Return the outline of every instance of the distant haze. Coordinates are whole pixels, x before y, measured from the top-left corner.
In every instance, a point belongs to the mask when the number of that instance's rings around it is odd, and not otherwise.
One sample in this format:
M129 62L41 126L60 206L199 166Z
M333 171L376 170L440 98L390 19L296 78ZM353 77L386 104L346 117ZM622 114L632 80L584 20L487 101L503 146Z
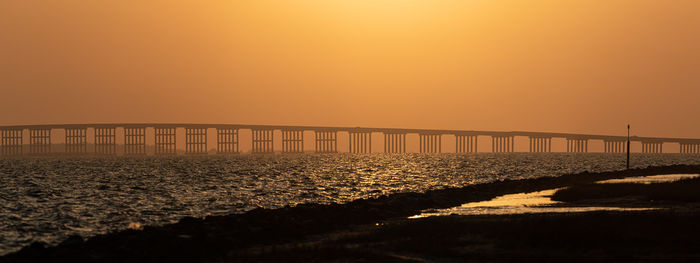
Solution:
M694 0L557 0L545 1L499 0L278 0L224 1L73 1L4 0L0 2L0 125L21 124L105 122L179 122L358 126L414 128L547 131L624 135L627 122L632 124L634 135L700 138L700 1Z

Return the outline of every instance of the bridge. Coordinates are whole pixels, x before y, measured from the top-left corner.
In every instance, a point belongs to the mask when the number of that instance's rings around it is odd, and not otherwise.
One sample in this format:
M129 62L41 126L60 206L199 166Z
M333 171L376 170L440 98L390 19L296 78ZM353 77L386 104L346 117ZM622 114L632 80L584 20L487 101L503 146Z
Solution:
M491 152L498 153L514 152L515 137L525 137L529 139L529 152L538 153L552 152L552 139L566 139L566 152L575 153L589 153L589 142L593 140L602 141L605 153L625 153L627 137L589 134L513 131L490 131L386 128L310 126L223 124L161 123L103 123L99 124L56 124L0 126L0 152L1 156L34 155L42 155L56 153L114 155L119 153L126 155L147 155L147 145L154 146L154 155L174 155L178 153L177 149L178 131L184 132L184 154L208 154L208 132L213 129L216 134L216 154L240 154L240 130L250 130L251 154L289 153L304 153L305 133L314 133L314 153L337 153L344 150L338 148L339 133L347 133L347 153L373 153L372 142L372 134L383 134L383 153L406 153L407 134L418 134L419 153L443 153L443 138L449 136L454 138L454 153L476 153L479 137L490 137ZM648 137L632 136L630 142L641 143L641 153L663 153L663 144L678 144L681 154L700 154L700 139ZM54 135L61 130L65 136L63 152L54 151ZM281 138L281 149L275 149L275 138ZM146 143L147 133L153 139L150 144Z

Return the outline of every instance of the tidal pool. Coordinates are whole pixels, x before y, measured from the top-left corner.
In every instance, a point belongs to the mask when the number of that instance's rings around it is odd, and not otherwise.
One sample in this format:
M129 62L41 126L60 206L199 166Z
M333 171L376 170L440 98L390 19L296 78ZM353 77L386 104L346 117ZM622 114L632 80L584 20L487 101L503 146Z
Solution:
M510 194L497 197L491 200L486 201L466 203L460 206L446 209L434 210L427 210L420 214L409 217L411 219L421 218L433 216L460 215L497 215L514 214L537 213L564 213L598 211L636 211L658 209L656 208L633 208L619 207L589 206L585 207L579 206L562 206L563 202L555 201L550 198L556 191L564 188L556 188L547 190L525 193ZM691 178L699 177L700 174L670 174L666 175L661 175L632 177L617 179L604 180L596 183L635 183L646 184L671 182Z
M537 213L564 213L598 211L635 211L657 209L655 208L637 208L594 206L580 207L582 206L561 206L565 203L552 200L551 197L556 191L563 188L559 188L534 192L511 194L500 196L488 201L474 202L464 204L460 206L446 209L436 210L427 210L420 214L409 217L411 219L421 218L433 216L460 215L497 215L514 214ZM642 184L661 183L677 181L683 179L699 177L700 174L670 174L666 175L661 175L634 177L605 180L596 183L638 183Z
M464 204L460 206L446 209L434 210L427 210L420 214L409 217L411 219L423 218L433 216L462 215L498 215L515 214L538 213L567 213L578 212L601 211L630 211L651 210L656 208L634 208L612 207L600 207L596 206L582 207L578 206L574 207L556 206L564 202L553 201L551 197L556 191L563 188L558 188L541 191L526 193L511 194L500 196L488 201L474 202Z
M700 174L669 174L665 175L644 176L636 177L632 177L617 179L613 179L596 182L599 183L634 183L645 184L660 183L664 183L676 181L684 179L694 178L700 176Z

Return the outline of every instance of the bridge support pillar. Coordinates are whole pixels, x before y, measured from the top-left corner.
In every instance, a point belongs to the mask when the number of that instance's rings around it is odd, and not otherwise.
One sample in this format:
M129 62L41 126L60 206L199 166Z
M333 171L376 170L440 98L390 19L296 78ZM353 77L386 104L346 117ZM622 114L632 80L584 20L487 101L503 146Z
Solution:
M588 151L588 139L568 138L567 139L567 152L572 153L587 153Z
M700 143L680 143L680 153L687 154L699 154L700 152Z
M539 152L537 153L546 152L551 152L551 137L537 137L531 136L532 137L529 137L530 144L529 142L530 152Z
M239 154L239 129L235 128L217 128L217 154Z
M170 127L154 127L155 133L155 155L177 155L176 146L176 128Z
M315 145L315 149L316 153L337 153L337 131L315 131L315 138L316 136Z
M492 152L497 153L503 153L514 152L514 136L492 136Z
M384 153L406 153L406 133L396 133L392 132L388 133L384 132Z
M21 155L23 151L22 147L23 141L23 130L15 128L5 128L0 130L0 137L1 135L0 144L1 152L3 156Z
M605 140L604 143L604 152L607 153L625 153L626 151L626 141L617 141Z
M303 153L304 147L303 130L284 129L282 131L282 153Z
M112 155L116 154L116 128L94 128L95 148L95 153L101 155Z
M473 153L477 152L477 136L463 135L455 135L456 141L456 153Z
M124 127L124 155L145 155L146 153L145 133L146 127Z
M71 154L85 154L87 151L87 128L65 128L65 145L66 153Z
M689 148L690 148L689 151L690 149L689 153L697 154L700 153L700 144L691 144Z
M642 152L645 153L663 153L663 142L648 142L642 141Z
M273 145L274 141L273 137L274 133L274 129L261 128L263 129L252 129L252 153L257 154L269 154L274 153L274 147Z
M420 148L420 153L441 153L441 146L442 142L441 138L441 134L419 134Z
M207 128L185 128L186 144L185 154L207 154Z
M349 131L349 153L371 153L371 132L355 131Z
M29 129L30 147L30 154L34 154L38 155L43 154L49 154L51 151L51 130L47 128L33 128Z

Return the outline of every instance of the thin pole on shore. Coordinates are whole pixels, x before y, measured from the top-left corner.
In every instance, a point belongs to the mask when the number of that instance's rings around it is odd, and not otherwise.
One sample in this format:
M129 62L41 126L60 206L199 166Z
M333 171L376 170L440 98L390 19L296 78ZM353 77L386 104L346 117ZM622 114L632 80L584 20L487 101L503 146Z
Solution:
M627 170L631 169L630 168L630 126L628 123L628 129L627 146L627 163L626 161Z

